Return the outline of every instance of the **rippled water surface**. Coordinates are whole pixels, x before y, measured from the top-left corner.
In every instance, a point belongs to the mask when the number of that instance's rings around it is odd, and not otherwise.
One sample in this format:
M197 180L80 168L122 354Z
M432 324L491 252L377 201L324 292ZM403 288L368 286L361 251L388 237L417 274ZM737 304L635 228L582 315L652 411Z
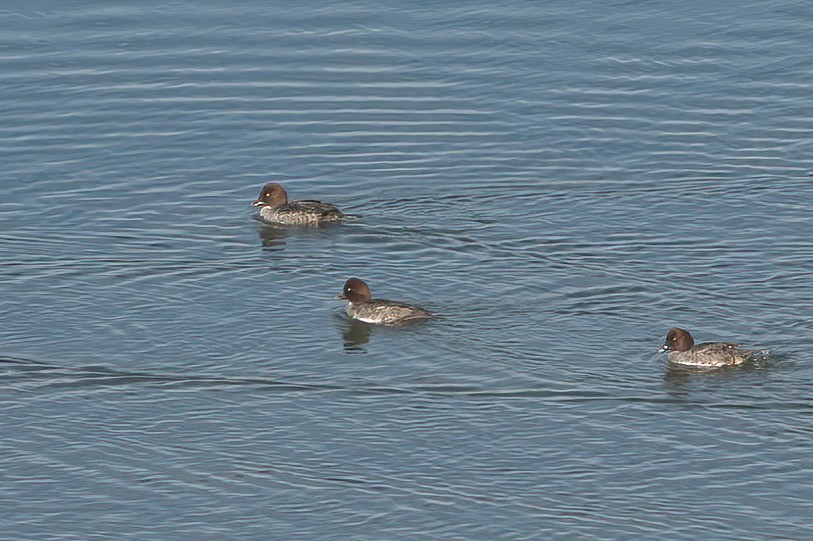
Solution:
M806 2L472 2L447 5L429 2L67 2L10 0L0 8L0 461L0 530L7 539L135 540L323 539L813 539L813 492L813 59L813 8ZM325 199L362 218L324 229L279 229L258 225L249 204L267 180L283 183L294 198ZM733 339L767 352L744 368L712 371L677 370L655 353L670 326L690 328L699 340ZM439 317L408 329L350 324L335 297L348 276L363 276L377 296L422 304Z

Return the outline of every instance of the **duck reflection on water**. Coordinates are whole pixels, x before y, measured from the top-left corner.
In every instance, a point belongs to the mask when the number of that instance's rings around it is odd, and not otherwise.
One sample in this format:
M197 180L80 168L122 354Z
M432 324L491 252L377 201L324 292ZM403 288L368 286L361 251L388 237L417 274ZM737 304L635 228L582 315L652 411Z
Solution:
M362 347L368 343L373 330L373 325L353 319L337 316L338 323L337 328L341 334L345 351L349 353L366 353L366 349Z
M258 226L257 229L258 236L261 242L262 249L266 251L283 251L286 247L286 240L288 233L285 227L264 224Z

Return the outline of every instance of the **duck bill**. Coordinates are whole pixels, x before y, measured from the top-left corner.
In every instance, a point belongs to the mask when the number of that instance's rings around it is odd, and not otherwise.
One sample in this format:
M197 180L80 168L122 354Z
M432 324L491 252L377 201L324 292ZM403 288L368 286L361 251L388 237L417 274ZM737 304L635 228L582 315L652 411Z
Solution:
M670 350L668 346L669 345L664 344L658 349L658 353L662 353L666 352Z
M253 207L261 207L265 205L265 203L263 200L259 199L258 199L254 201L253 201L251 205Z
M342 293L334 297L334 299L339 300L347 300L347 297L343 294L345 293Z

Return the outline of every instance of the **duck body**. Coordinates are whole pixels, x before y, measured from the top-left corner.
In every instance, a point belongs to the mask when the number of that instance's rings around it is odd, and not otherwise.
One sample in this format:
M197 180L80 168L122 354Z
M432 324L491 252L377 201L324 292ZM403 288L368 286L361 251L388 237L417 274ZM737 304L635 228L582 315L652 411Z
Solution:
M700 344L687 351L679 352L673 351L668 354L668 360L673 363L685 365L714 367L729 366L733 366L742 364L752 356L753 352L749 350L741 349L738 344L722 342L709 342Z
M341 221L344 215L337 207L329 203L311 200L295 200L278 207L266 206L262 207L259 214L260 218L266 222L287 225L315 225Z
M431 314L419 307L387 300L372 300L368 302L349 302L346 308L346 312L350 317L363 322L389 325L403 323L411 320L431 318Z

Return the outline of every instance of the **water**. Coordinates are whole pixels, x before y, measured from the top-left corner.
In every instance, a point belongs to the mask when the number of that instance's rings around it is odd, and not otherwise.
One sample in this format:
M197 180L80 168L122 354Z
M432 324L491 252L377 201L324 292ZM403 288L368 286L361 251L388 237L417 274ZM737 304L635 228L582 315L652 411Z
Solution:
M0 292L0 461L0 528L6 539L722 539L812 539L813 325L813 119L810 115L812 8L803 2L477 2L447 7L427 2L284 3L152 2L124 5L12 0L0 11ZM261 228L248 205L268 180L284 183L293 197L329 200L363 219L324 230ZM698 372L670 368L655 351L673 324L691 329L699 340L732 339L771 352L743 369ZM348 276L362 276L377 296L422 304L440 315L434 322L401 330L348 323L334 297Z

